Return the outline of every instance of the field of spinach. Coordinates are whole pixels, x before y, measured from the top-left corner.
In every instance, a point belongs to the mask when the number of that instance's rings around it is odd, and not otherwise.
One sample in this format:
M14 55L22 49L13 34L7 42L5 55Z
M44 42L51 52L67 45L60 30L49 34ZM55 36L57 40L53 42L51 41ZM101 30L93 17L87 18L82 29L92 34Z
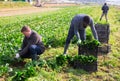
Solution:
M93 23L103 23L105 22L104 18L103 21L99 22L99 20L101 14L100 7L98 6L78 6L76 7L72 7L62 8L54 12L51 12L43 14L38 14L40 13L26 15L7 17L1 17L0 20L0 70L0 74L1 78L5 78L5 80L14 81L26 81L24 80L33 81L38 81L42 80L49 81L90 81L88 80L97 81L119 81L120 79L120 63L119 65L120 59L120 44L119 46L120 40L119 32L120 30L119 26L120 24L120 14L119 9L115 7L111 7L109 14L109 23L111 28L110 42L112 51L108 55L103 57L99 57L98 62L98 72L89 73L83 70L75 69L74 69L68 65L66 60L67 58L63 56L59 56L63 53L63 49L67 35L71 19L77 14L82 13L88 14L93 17L93 18L95 22ZM15 54L18 50L20 47L22 42L23 36L20 31L20 30L23 25L28 25L34 30L38 32L43 37L43 41L45 44L47 48L46 52L42 55L41 54L40 58L38 62L32 62L28 59L24 60L24 62L28 62L26 64L22 64L22 66L18 66L14 63L16 62L20 63L17 65L20 65L21 61L21 59L17 60L13 59ZM75 44L71 44L69 48L68 53L71 57L77 55L77 49L76 40L71 41ZM88 27L87 32L88 39L91 35L90 29ZM62 57L61 61L57 60L58 56L59 58L60 59Z

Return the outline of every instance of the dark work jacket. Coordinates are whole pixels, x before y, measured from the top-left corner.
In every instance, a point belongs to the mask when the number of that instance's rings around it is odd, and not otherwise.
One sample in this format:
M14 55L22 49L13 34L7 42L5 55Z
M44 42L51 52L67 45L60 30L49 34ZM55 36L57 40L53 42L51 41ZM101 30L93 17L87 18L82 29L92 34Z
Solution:
M103 13L107 13L109 9L110 8L106 5L103 5L102 8Z
M45 50L45 47L43 43L42 42L41 36L34 31L33 30L29 38L25 37L24 37L21 49L22 50L18 53L21 55L23 55L27 53L30 46L32 45L36 45L40 46L42 54Z

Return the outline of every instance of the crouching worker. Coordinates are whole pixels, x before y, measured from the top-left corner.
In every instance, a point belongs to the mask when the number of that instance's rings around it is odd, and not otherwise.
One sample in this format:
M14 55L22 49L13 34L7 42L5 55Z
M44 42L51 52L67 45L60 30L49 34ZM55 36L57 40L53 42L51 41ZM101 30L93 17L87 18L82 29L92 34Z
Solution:
M20 58L18 57L25 58L32 58L30 59L35 60L39 59L39 55L43 53L45 51L45 47L43 43L42 42L42 38L39 34L32 30L31 30L29 26L23 26L21 30L21 31L24 35L26 37L24 37L21 49L19 52L19 53L16 54L15 58Z

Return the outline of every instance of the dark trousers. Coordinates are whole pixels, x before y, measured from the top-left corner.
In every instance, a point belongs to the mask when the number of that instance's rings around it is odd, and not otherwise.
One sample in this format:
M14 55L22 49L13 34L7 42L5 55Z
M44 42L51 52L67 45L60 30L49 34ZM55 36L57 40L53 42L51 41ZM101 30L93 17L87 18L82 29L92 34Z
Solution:
M106 22L108 21L107 14L108 13L102 13L101 18L100 16L100 21L101 21L103 16L105 16Z
M77 26L71 23L70 27L66 41L66 44L69 44L71 40L74 36L75 34L74 30L74 26ZM85 29L83 30L78 30L80 37L80 38L82 41L86 39L86 34ZM78 28L79 28L79 27L78 26Z
M74 23L75 24L71 23L70 27L66 41L66 43L64 49L64 53L65 55L68 48L69 44L71 40L74 36L75 34L74 30L74 26L78 26L80 25L77 25ZM82 41L86 39L86 34L85 29L83 30L78 30L79 32L80 38ZM78 27L78 28L79 28L80 27Z
M28 48L28 52L20 57L23 58L32 58L32 60L37 60L38 56L38 55L42 54L41 49L41 47L36 45L32 45Z

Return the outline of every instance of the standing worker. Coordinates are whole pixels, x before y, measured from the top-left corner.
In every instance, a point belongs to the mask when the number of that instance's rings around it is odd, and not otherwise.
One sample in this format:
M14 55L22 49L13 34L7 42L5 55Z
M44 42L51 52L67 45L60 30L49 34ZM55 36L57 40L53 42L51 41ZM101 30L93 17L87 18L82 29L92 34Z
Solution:
M105 15L106 21L107 23L108 19L107 16L109 8L107 4L108 3L104 3L103 7L102 5L102 10L103 12L101 16L100 21L101 21L103 16Z
M21 50L20 52L16 54L15 58L20 58L18 57L25 58L32 58L32 60L37 60L39 56L37 56L41 54L45 51L45 47L42 42L42 38L39 34L32 30L31 29L29 26L23 26L23 29L22 27L21 31L24 35L26 37L24 37L22 45Z
M91 29L93 34L94 38L98 40L98 36L96 32L96 30L94 26L94 22L93 22L92 18L89 18L91 17L85 14L79 14L77 15L72 19L68 34L66 41L66 43L64 49L64 53L62 54L66 54L66 52L68 48L70 42L74 35L76 35L76 36L78 40L78 42L76 43L80 44L82 39L82 41L86 40L86 35L85 28L86 30L87 26L90 26Z

